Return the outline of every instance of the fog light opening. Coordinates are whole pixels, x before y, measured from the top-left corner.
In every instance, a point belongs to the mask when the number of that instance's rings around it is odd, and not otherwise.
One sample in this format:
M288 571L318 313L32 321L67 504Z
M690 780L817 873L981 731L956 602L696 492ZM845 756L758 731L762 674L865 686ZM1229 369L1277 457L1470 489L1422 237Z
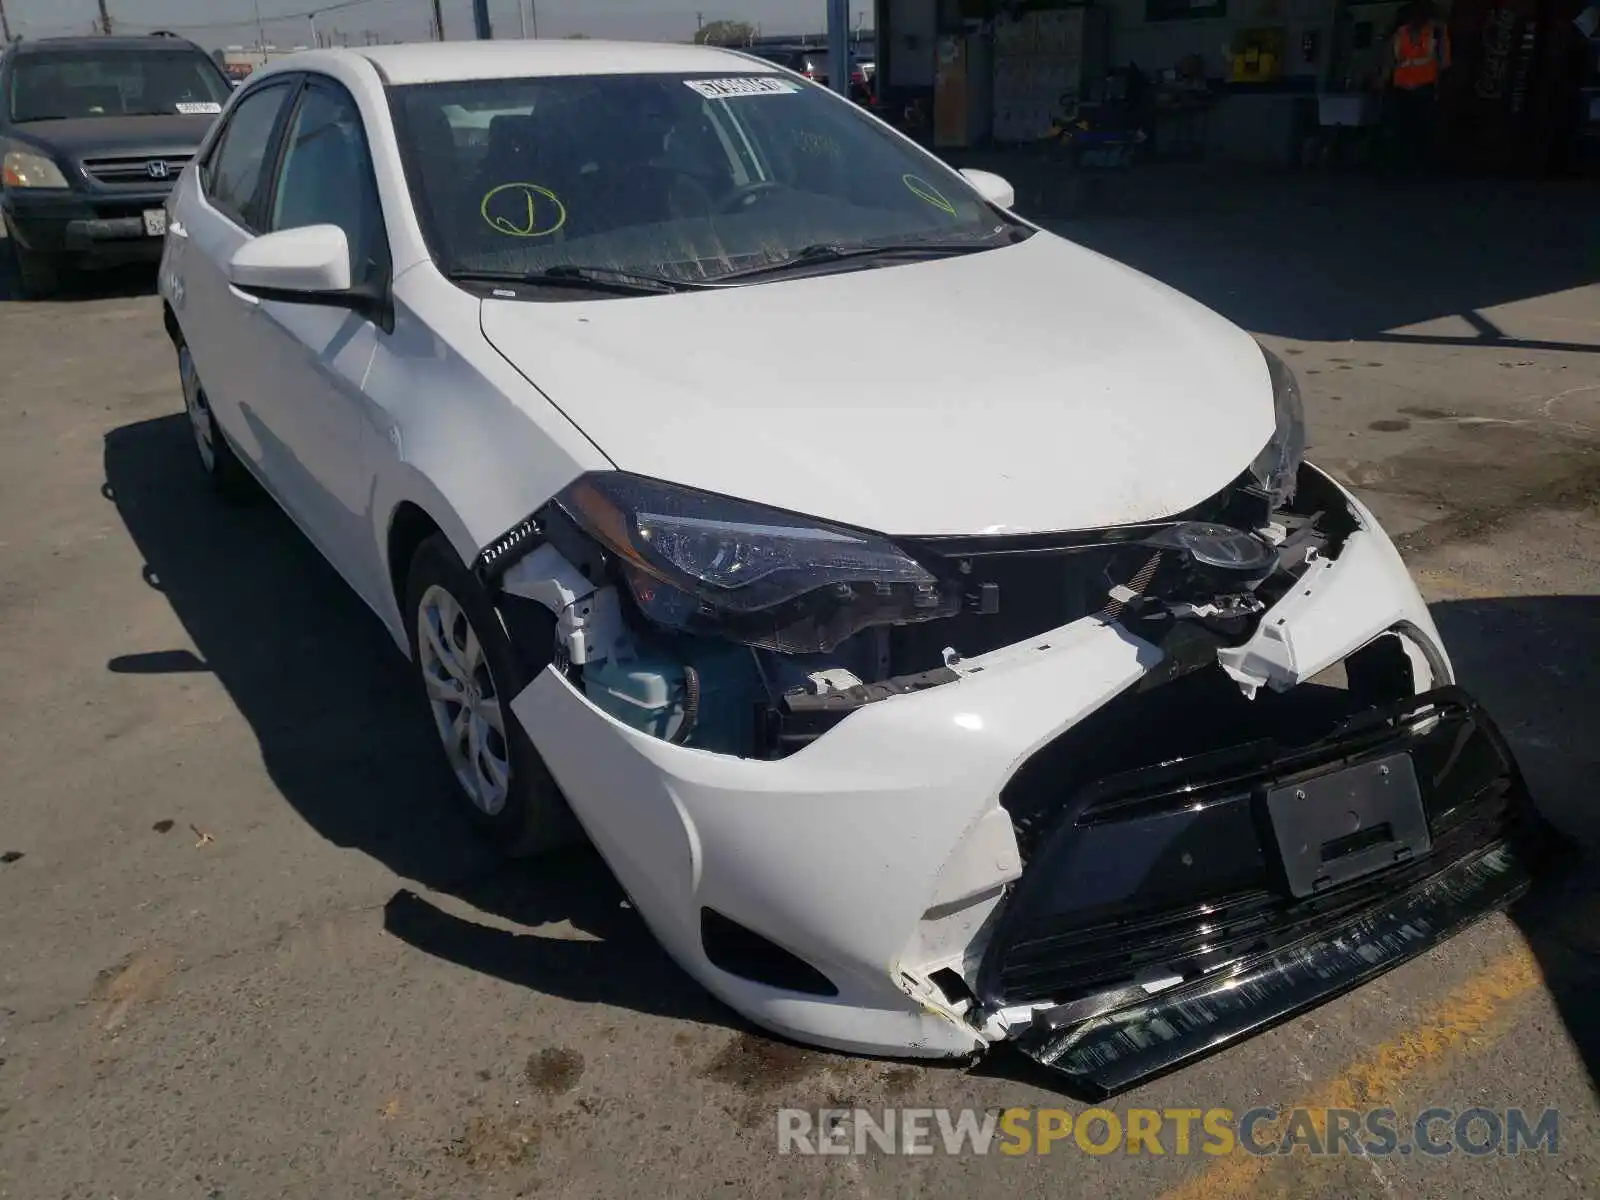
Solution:
M838 988L819 970L769 939L709 907L701 909L701 930L702 946L708 960L719 969L743 979L768 986L798 993L821 996L838 996Z

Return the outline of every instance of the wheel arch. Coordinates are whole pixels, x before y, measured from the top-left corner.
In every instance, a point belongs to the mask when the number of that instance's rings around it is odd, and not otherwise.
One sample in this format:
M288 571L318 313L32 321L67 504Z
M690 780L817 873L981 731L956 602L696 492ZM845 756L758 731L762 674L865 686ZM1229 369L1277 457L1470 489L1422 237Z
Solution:
M383 579L387 580L389 607L384 615L394 638L405 653L410 654L409 618L404 614L406 586L411 564L418 547L435 533L444 534L462 563L471 566L480 545L460 515L419 471L404 468L380 480L373 493L374 535L383 560Z
M411 563L419 547L430 537L442 531L438 523L425 508L411 500L403 500L396 506L390 517L386 541L386 562L391 591L397 610L403 611L407 581Z
M167 300L163 299L162 304L163 325L168 336L175 348L182 346L184 342L183 334L175 313L171 305Z

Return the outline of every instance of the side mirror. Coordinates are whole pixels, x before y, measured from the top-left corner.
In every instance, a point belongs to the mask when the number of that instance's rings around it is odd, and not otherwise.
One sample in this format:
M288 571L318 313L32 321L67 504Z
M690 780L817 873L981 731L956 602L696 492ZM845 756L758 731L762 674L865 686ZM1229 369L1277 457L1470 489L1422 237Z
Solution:
M1011 184L1001 176L990 172L974 169L962 169L960 173L977 191L986 200L1000 208L1009 210L1015 206L1015 191Z
M356 307L351 291L350 251L344 230L332 225L316 225L265 234L243 244L231 258L228 268L229 279L235 288L259 298L304 303Z

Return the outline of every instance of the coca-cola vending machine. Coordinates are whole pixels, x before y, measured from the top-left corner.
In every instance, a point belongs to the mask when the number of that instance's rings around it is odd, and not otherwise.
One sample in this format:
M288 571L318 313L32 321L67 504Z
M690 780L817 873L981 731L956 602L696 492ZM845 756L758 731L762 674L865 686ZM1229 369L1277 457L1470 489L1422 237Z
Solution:
M1581 36L1573 24L1584 0L1454 0L1449 18L1454 64L1441 81L1441 133L1446 161L1461 171L1538 176L1553 170L1571 142L1580 73L1574 55Z

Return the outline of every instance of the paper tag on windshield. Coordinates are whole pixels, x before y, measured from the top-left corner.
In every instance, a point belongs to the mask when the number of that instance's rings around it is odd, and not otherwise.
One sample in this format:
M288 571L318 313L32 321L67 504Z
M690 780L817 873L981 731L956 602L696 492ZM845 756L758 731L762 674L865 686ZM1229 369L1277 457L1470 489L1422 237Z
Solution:
M175 105L179 114L186 115L215 115L220 114L222 107L220 103L214 102L179 102Z
M686 86L707 98L716 100L757 95L788 94L798 92L800 86L779 76L766 76L738 77L715 79L685 80Z

